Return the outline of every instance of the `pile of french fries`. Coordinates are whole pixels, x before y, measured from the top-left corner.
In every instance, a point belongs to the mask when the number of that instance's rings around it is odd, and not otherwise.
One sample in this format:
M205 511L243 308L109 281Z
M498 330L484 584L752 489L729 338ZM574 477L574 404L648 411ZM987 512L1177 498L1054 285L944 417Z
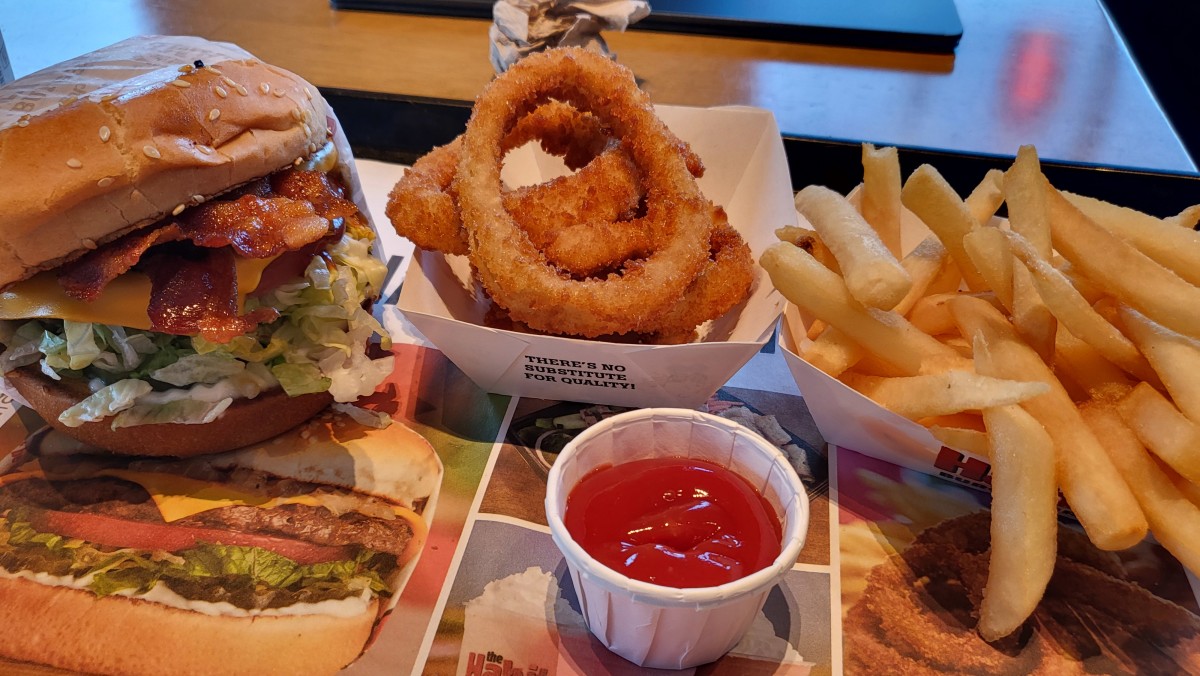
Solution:
M1190 570L1200 574L1200 233L1195 232L1200 206L1165 219L1055 189L1044 176L1034 147L1022 147L1010 168L989 172L965 200L928 164L902 180L896 149L863 145L864 181L850 199L820 186L808 186L796 196L797 209L813 228L786 227L760 260L777 289L815 321L795 341L804 360L892 411L926 426L943 444L991 459L993 492L990 565L977 631L987 640L996 640L1016 630L1034 610L1055 567L1059 490L1095 546L1109 551L1129 548L1149 532ZM908 252L901 251L901 221L906 209L932 233ZM1002 203L1007 207L1008 220L994 217Z

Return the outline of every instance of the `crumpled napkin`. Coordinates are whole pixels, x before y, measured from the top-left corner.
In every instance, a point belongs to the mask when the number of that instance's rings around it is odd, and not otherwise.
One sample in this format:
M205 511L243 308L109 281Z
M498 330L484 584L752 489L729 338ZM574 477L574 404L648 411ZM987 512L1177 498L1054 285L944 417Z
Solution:
M493 23L489 30L491 43L490 60L497 73L502 73L521 58L533 52L556 46L577 46L612 57L605 40L599 35L601 30L623 30L650 14L650 3L646 0L497 0L493 7Z

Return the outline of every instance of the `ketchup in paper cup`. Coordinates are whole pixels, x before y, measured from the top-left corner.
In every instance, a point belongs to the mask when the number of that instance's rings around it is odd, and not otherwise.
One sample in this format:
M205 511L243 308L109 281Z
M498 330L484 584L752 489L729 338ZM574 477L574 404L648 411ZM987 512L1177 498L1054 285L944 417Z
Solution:
M640 666L678 669L694 667L718 659L738 643L760 611L770 590L793 566L805 541L809 517L809 503L804 487L781 451L752 431L732 421L693 410L657 408L632 411L602 421L577 436L561 452L550 472L545 506L552 537L564 555L588 628L609 650ZM636 464L653 469L665 458L680 458L706 471L714 465L745 480L753 489L748 497L759 500L781 527L778 554L762 568L761 561L744 565L745 576L713 586L684 586L697 580L684 569L678 582L670 582L660 568L651 568L656 584L634 578L606 565L592 555L572 535L567 526L568 499L581 481L599 468ZM748 517L735 506L730 510L746 531L761 531L754 523L740 523ZM646 573L629 567L630 576Z

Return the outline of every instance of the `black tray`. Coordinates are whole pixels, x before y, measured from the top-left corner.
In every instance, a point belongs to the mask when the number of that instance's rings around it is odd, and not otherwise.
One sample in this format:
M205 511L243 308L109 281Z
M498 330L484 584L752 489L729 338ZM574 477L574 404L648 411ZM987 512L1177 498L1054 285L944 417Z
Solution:
M945 53L953 52L960 40L963 29L953 0L797 0L651 0L652 13L630 28L636 30L649 30L863 48ZM338 10L368 10L485 19L491 21L494 0L331 0L331 5Z
M357 157L410 164L433 147L447 143L463 131L472 106L470 102L322 88L322 92L336 110ZM1162 217L1174 215L1186 207L1200 203L1200 174L1163 172L1132 168L1042 160L1043 171L1052 183L1063 190L1090 195ZM862 180L860 141L887 142L874 139L837 139L808 137L784 132L783 142L790 169L793 189L816 183L846 193ZM935 149L899 146L902 172L905 176L922 163L934 165L961 195L968 194L990 168L1006 169L1012 163L1012 156L973 154Z

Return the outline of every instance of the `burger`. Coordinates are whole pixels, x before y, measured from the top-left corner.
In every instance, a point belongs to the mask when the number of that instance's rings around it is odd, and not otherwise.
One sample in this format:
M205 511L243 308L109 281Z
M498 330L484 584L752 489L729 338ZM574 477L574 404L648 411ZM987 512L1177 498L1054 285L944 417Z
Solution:
M100 449L126 454L180 456L226 450L269 438L311 417L332 402L351 402L372 392L391 369L390 358L372 359L368 352L387 337L369 310L387 271L373 251L374 229L353 198L357 182L334 116L316 89L299 77L226 46L195 39L166 40L119 44L125 52L89 55L31 77L77 93L35 113L0 120L0 289L0 370L18 394L55 427ZM183 52L190 58L133 69L132 78L95 81L143 57L167 60ZM29 99L29 87L18 81L0 89L0 104ZM242 58L200 58L231 51Z
M362 425L346 414L329 410L275 439L226 453L188 458L142 458L114 455L70 456L78 444L56 432L34 435L26 445L29 453L10 459L11 470L0 478L0 658L98 674L325 674L341 669L361 654L420 553L443 470L435 452L420 435L398 422L382 430Z

